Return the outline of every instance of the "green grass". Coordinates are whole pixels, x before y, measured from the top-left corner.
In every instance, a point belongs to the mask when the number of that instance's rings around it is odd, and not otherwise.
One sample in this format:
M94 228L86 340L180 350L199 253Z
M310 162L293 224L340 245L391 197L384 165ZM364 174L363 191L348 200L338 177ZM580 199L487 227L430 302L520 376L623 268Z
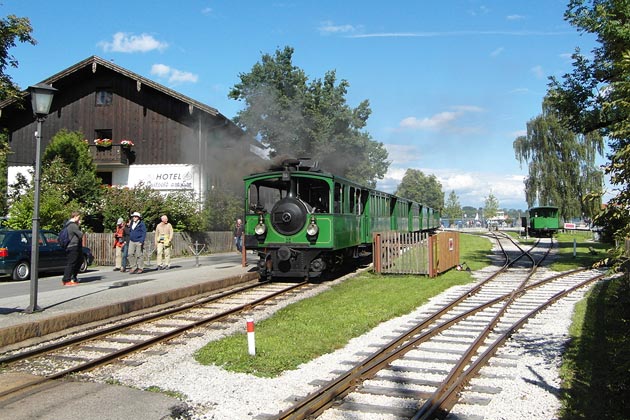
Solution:
M612 246L598 242L592 241L592 233L576 231L569 233L559 233L555 236L558 242L558 252L554 261L550 266L551 269L558 271L565 271L582 267L590 267L607 256L607 250Z
M606 281L598 284L588 293L587 297L577 304L570 331L571 341L564 356L561 371L561 377L563 382L561 398L563 406L560 419L564 420L585 419L604 419L617 420L628 419L630 388L630 277L627 273L624 277Z
M351 338L362 335L382 322L408 313L451 286L471 282L469 272L452 270L436 278L421 276L384 276L367 273L339 284L315 297L295 303L277 312L273 317L257 323L255 332L256 342L256 357L249 356L247 349L247 337L245 333L234 335L218 341L211 342L197 352L196 359L203 364L215 364L232 371L248 373L263 377L274 377L286 370L295 369L301 364L345 346ZM485 238L463 235L460 240L461 258L474 270L487 265L492 243Z

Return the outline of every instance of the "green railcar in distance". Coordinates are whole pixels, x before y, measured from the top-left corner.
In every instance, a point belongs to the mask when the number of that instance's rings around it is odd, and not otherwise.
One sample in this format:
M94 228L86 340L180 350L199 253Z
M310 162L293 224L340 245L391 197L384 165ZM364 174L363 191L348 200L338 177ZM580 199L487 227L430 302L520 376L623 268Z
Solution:
M540 206L538 207L533 207L528 210L529 216L528 234L537 237L552 237L560 228L560 219L559 208L554 206Z
M261 280L270 280L274 278L308 279L320 277L325 271L333 271L349 259L358 257L371 252L373 232L396 230L407 232L417 230L434 229L435 220L426 216L427 226L421 226L423 205L363 186L346 179L322 171L310 161L287 159L280 164L263 173L254 174L244 178L245 196L245 249L257 251L259 256L258 267ZM425 207L427 215L438 213Z

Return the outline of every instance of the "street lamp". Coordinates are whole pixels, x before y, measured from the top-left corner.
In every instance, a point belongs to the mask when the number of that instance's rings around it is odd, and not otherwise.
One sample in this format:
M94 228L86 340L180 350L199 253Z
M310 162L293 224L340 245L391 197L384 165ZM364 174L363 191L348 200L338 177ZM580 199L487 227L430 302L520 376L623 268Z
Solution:
M30 294L30 304L26 311L28 313L33 313L42 310L37 305L38 281L39 241L39 213L40 191L41 157L41 136L42 124L49 113L54 94L58 90L44 83L40 83L28 88L31 97L33 113L37 120L36 143L35 169L34 176L34 202L32 224L31 251Z

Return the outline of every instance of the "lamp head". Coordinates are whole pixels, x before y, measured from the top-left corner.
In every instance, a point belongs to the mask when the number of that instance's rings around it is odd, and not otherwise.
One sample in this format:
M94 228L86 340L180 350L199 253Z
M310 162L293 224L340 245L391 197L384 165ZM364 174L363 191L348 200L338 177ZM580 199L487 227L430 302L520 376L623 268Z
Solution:
M28 90L31 96L32 107L35 115L39 117L43 117L49 114L50 109L54 94L58 91L51 86L43 83L39 83L39 84L29 87Z

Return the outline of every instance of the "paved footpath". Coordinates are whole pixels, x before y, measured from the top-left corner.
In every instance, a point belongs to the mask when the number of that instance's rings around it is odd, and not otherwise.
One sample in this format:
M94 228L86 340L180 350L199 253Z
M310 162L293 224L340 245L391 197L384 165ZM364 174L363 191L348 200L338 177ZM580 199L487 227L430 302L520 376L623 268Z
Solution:
M37 305L42 311L31 313L25 313L31 302L31 282L15 282L0 277L0 354L17 346L16 342L23 341L37 343L42 337L51 338L73 329L83 329L91 323L98 323L107 318L124 318L128 313L159 305L165 305L175 300L257 278L255 255L247 254L247 266L243 267L241 255L233 252L199 257L174 259L169 270L157 270L155 266L145 266L145 272L139 275L111 271L113 267L96 267L79 276L80 286L63 287L60 276L42 276L38 282ZM147 420L175 418L184 405L181 401L162 394L132 389L123 386L77 382L67 379L41 388L28 397L19 399L0 399L0 418L19 420L34 419L50 420L121 419ZM24 375L0 374L0 392L9 385L27 379Z

